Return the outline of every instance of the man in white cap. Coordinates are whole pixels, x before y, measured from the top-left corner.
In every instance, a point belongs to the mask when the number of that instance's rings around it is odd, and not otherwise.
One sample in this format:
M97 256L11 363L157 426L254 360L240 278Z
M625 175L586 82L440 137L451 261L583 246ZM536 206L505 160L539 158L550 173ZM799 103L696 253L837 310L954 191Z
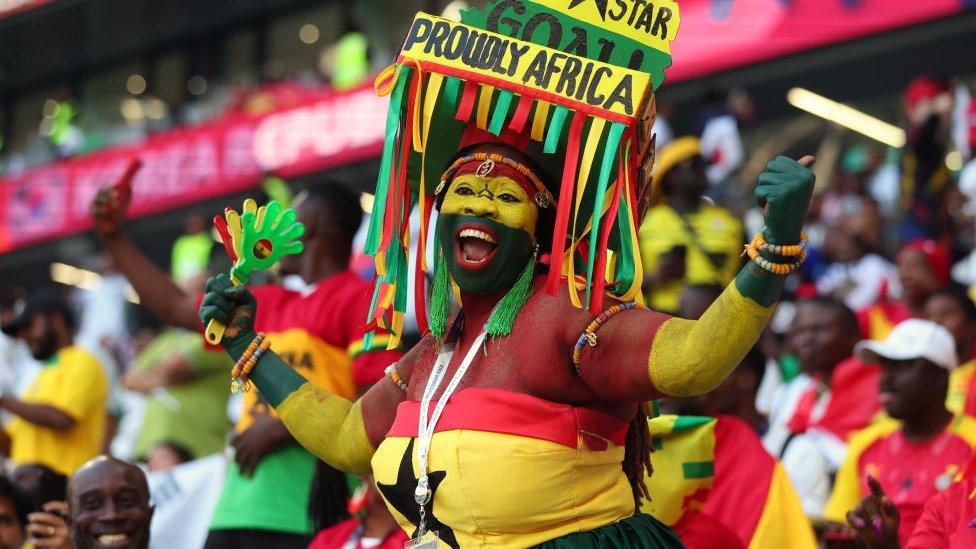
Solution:
M900 323L884 341L861 341L855 348L855 353L863 362L881 364L880 400L890 418L855 433L850 441L845 461L838 473L833 492L824 513L828 519L841 523L848 521L859 532L896 533L900 542L905 543L911 534L926 502L932 497L948 487L969 459L976 441L976 420L965 416L954 416L945 406L949 375L957 366L954 338L946 329L930 321L911 319ZM850 513L865 496L882 491L887 494L891 513L875 515L868 524L861 515ZM897 522L899 513L901 521L896 531L889 528L885 521Z

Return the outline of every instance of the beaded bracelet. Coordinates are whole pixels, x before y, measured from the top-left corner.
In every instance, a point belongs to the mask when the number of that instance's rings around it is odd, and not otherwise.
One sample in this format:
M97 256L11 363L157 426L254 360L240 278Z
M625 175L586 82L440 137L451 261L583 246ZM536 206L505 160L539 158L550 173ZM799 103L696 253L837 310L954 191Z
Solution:
M260 359L271 346L271 342L264 333L259 333L249 345L245 351L238 360L232 371L231 393L236 393L240 391L248 392L252 384L249 379L250 373Z
M398 369L398 365L395 361L384 370L384 374L390 377L391 379L402 392L406 393L408 389L407 383L403 380L399 373Z
M752 245L746 246L746 252L751 260L767 271L777 275L787 275L797 271L806 259L806 252L802 251L798 258L794 263L786 264L775 263L761 256L759 249Z
M793 245L778 245L767 243L764 238L762 232L756 234L752 242L751 246L763 251L785 257L797 257L802 255L806 250L809 244L809 240L805 232L800 232L800 243Z
M596 332L602 324L621 311L634 309L640 306L635 302L629 302L612 306L597 317L588 325L577 341L574 348L572 357L573 363L573 368L576 375L580 375L580 363L582 350L588 344L592 347L597 346L597 336Z

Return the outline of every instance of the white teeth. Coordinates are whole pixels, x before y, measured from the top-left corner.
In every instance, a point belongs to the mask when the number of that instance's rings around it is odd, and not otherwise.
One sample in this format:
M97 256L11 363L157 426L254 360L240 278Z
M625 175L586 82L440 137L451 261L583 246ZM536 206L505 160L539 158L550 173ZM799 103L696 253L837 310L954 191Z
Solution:
M118 534L105 534L98 536L98 540L100 544L108 546L116 545L124 543L128 540L129 536L123 533Z
M496 245L496 240L486 233L485 232L473 229L465 229L460 232L459 237L462 238L477 238L488 242Z

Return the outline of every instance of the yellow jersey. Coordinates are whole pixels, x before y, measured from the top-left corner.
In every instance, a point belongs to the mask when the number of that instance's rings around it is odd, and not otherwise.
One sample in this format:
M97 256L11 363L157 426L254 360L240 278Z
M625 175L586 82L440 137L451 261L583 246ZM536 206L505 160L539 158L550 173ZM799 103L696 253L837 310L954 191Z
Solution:
M17 464L33 463L45 465L64 475L70 476L83 464L100 453L104 436L107 413L108 380L103 368L96 358L80 347L71 346L60 350L50 362L46 364L33 384L23 395L22 401L29 404L42 404L51 406L71 416L77 423L65 432L33 424L18 417L11 422L9 429L11 440L11 460Z
M685 251L685 275L683 279L648 289L645 296L649 308L665 312L676 312L679 306L680 294L685 286L695 284L714 284L725 286L733 279L740 267L744 234L742 223L725 209L705 204L695 212L683 216L665 203L651 208L639 230L639 242L641 258L645 273L655 273L663 257L676 247L683 247Z

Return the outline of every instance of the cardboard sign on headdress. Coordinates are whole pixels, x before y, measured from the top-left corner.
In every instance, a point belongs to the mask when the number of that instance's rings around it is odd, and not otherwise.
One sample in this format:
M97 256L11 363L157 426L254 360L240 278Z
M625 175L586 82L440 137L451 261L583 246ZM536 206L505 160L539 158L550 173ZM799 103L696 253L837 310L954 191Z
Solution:
M365 252L376 257L377 279L370 310L369 327L391 330L395 347L400 336L406 308L411 207L417 204L422 212L418 248L424 251L436 190L452 157L480 131L500 143L529 142L522 150L550 171L556 210L547 291L554 294L565 277L573 304L599 312L606 291L624 300L639 299L643 275L636 236L653 164L654 89L662 83L679 23L678 5L672 0L650 3L612 3L605 0L495 0L481 10L469 9L458 23L420 12L414 19L396 64L385 70L375 81L378 94L391 94L384 147ZM425 254L419 252L416 264L416 309L420 330L427 331L424 284Z

